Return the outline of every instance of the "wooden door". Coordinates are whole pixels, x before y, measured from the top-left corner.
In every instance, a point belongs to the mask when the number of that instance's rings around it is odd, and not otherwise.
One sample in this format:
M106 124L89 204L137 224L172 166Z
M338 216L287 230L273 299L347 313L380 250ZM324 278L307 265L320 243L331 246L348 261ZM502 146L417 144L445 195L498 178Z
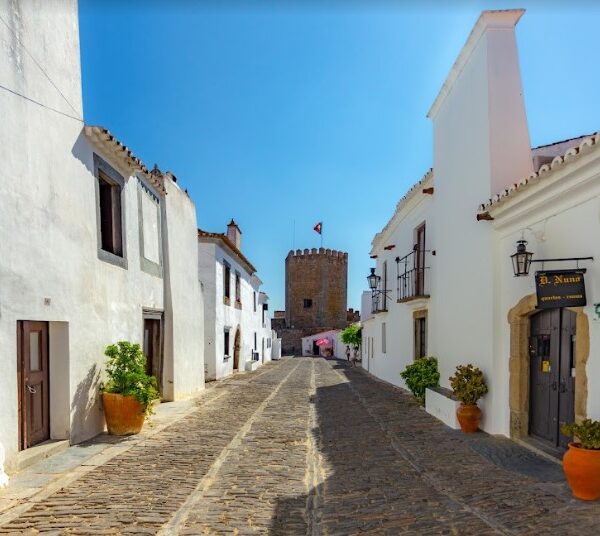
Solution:
M560 433L560 426L566 423L570 423L574 421L575 380L574 376L575 362L576 326L576 314L564 308L561 312L561 330L560 363L558 383L558 395L559 399L558 416L558 432L559 446L567 448L570 438Z
M159 391L162 391L162 338L162 323L160 318L150 318L146 317L144 320L144 328L143 351L146 357L146 372L157 379Z
M239 328L238 328L235 335L234 342L234 354L233 369L235 370L239 369L239 360L241 345L241 337Z
M18 374L19 396L19 443L20 449L26 449L50 438L49 413L49 370L48 347L48 322L20 321L18 325Z
M574 392L575 386L572 372L574 368L575 314L568 310L554 309L538 313L531 319L530 396L529 434L545 441L554 447L567 445L568 439L560 433L560 424L567 422L572 422L574 418Z

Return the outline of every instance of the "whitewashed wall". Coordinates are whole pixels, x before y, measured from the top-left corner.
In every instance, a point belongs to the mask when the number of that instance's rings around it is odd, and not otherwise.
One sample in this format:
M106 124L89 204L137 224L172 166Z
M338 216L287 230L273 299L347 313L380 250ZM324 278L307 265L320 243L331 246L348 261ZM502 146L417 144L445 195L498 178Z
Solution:
M207 321L205 325L206 334L205 357L207 368L207 379L219 379L233 374L233 352L236 330L239 325L241 329L241 343L239 369L244 371L246 362L251 361L251 353L254 349L254 334L258 335L256 351L261 352L262 320L260 305L254 313L253 306L253 293L256 292L258 301L259 288L252 277L226 249L217 244L198 241L200 279L204 284L204 293L206 298L210 292L212 297L206 299L205 314ZM230 264L231 270L231 305L225 305L223 301L224 294L223 279L223 260ZM242 309L235 308L235 271L241 274L241 295ZM230 359L224 360L224 327L230 328ZM214 310L208 309L214 304Z
M432 200L432 196L421 192L424 186L430 187L434 181L428 180L392 219L388 228L377 238L372 253L377 255L375 262L376 274L382 277L381 284L383 289L383 264L387 262L387 284L389 292L387 302L387 312L376 313L367 321L363 322L363 337L373 337L372 356L368 364L365 353L368 349L363 347L363 367L369 367L369 371L376 376L398 386L405 386L400 374L414 359L413 311L429 308L429 300L419 300L414 302L398 303L396 257L403 257L413 251L416 237L415 229L425 222L426 226L425 250L435 249L435 227L430 225ZM431 272L437 269L435 256L426 253L426 266L432 267L425 272L426 283L431 277ZM383 352L382 335L382 326L385 322L386 352ZM389 245L394 245L394 249L388 250L383 249ZM368 303L369 311L372 303ZM428 334L432 328L428 326Z
M204 308L203 314L204 322L204 358L205 378L212 380L217 378L217 351L215 347L217 343L217 333L216 329L217 321L217 309L220 311L223 305L222 298L220 303L217 303L217 286L222 285L222 279L217 279L216 245L212 243L202 243L198 242L198 267L199 279L203 288ZM223 338L219 332L218 337ZM221 341L221 353L223 343Z
M330 345L322 347L319 355L323 355L323 351L326 349L332 349L332 357L340 359L346 359L345 351L347 346L342 342L341 335L342 330L330 330L314 334L302 338L302 356L313 356L313 343L324 338L328 339L331 343Z
M4 350L0 355L0 441L6 449L8 469L15 469L18 446L17 351L16 328L18 320L49 321L50 403L50 436L55 439L69 439L73 444L91 437L104 430L104 419L99 402L98 386L105 361L104 347L119 340L142 341L143 308L164 310L164 279L141 270L141 257L138 179L97 146L93 147L83 133L77 11L76 1L47 1L9 2L1 0L0 13L11 29L0 24L0 48L7 52L0 64L0 83L21 96L3 90L0 94L0 132L5 143L0 144L0 241L3 253L0 257L0 345ZM99 259L94 166L95 151L125 178L123 198L126 269ZM182 248L188 247L191 220L195 237L194 205L173 195L173 213L168 212L170 231L180 230L186 238L172 239L174 247L172 276L186 285L191 272L196 277L195 257L183 262ZM190 324L173 330L173 354L186 361L189 348L197 346L199 331L194 340L185 341ZM185 299L177 282L171 288L174 306L193 312L198 294L193 289ZM175 389L187 394L201 387L201 375L190 374L186 368L187 384L174 377ZM144 235L151 258L150 242L158 244L157 221L147 227ZM23 48L23 44L65 96L61 95Z
M165 219L163 229L165 249L165 330L164 358L165 367L170 364L171 374L164 379L165 395L170 399L178 399L191 396L204 388L204 310L203 293L198 275L196 257L198 253L197 238L196 212L194 204L187 194L174 182L167 179L165 183L167 194L164 200L165 208Z
M514 28L522 11L483 13L469 38L429 114L433 124L435 188L432 206L433 249L437 252L432 268L432 278L429 323L430 353L438 357L442 386L449 386L448 379L458 364L473 363L483 369L491 390L481 403L483 410L482 428L493 433L503 431L503 394L494 372L493 343L496 324L493 313L494 288L493 283L499 260L494 255L490 228L476 223L475 214L480 202L533 170L522 92Z
M586 369L588 381L587 413L590 418L600 419L600 364L597 353L600 349L600 322L595 313L593 303L600 303L600 243L597 239L600 232L600 156L594 155L582 156L577 162L555 172L551 178L545 179L497 211L494 222L480 222L493 228L498 271L495 317L498 327L495 342L495 383L501 391L502 400L499 432L509 434L509 378L508 359L510 352L510 332L507 317L509 311L524 297L535 293L534 272L542 266L534 263L528 277L514 277L510 256L516 251L516 241L524 237L528 242L528 249L535 254L533 259L583 257L593 256L595 260L582 262L581 266L587 268L585 278L588 306L584 309L589 319L590 337L590 351ZM545 263L544 269L574 268L575 263Z

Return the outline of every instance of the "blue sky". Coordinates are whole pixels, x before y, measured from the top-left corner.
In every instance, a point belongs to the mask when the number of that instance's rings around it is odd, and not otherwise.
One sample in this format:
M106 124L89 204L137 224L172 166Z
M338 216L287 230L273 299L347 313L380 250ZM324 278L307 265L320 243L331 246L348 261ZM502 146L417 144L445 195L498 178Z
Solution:
M399 198L431 165L431 124L425 116L481 10L514 7L528 8L517 29L523 83L532 145L540 145L600 129L600 101L596 98L600 77L597 64L600 12L590 3L519 2L519 6L492 2L431 3L381 1L249 1L102 2L98 0L79 0L85 122L104 125L148 164L173 171L196 202L199 227L220 233L233 216L243 231L242 249L258 269L274 310L284 308L284 259L291 248L319 247L319 237L312 229L316 221L324 221L324 246L349 252L348 306L358 308L371 261L368 254L372 237L389 219Z

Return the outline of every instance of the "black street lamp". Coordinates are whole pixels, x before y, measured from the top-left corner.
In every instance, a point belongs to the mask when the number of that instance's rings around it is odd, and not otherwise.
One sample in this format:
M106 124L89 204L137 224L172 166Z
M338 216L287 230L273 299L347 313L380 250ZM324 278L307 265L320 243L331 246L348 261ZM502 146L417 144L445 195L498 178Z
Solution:
M532 261L533 253L527 251L526 244L527 246L527 241L523 240L517 240L517 251L511 257L515 277L526 276L529 274L530 266Z
M368 284L370 289L373 291L377 290L381 277L375 274L375 268L370 268L371 273L367 276Z

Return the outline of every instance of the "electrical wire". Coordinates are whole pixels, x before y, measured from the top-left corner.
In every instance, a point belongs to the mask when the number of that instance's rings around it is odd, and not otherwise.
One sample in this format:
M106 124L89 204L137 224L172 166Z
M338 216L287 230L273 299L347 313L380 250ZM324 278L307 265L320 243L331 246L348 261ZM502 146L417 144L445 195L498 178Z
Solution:
M2 88L9 91L30 101L67 116L83 122L83 118L79 118L78 112L58 87L52 80L48 74L40 64L24 45L19 36L9 24L0 16L0 20L14 36L20 45L27 54L44 75L50 83L56 90L71 109L78 117L73 117L57 110L44 105L41 103L9 89L3 86Z
M37 105L64 116L77 121L83 123L83 119L71 115L49 106L40 102L0 84L0 89L4 90Z

